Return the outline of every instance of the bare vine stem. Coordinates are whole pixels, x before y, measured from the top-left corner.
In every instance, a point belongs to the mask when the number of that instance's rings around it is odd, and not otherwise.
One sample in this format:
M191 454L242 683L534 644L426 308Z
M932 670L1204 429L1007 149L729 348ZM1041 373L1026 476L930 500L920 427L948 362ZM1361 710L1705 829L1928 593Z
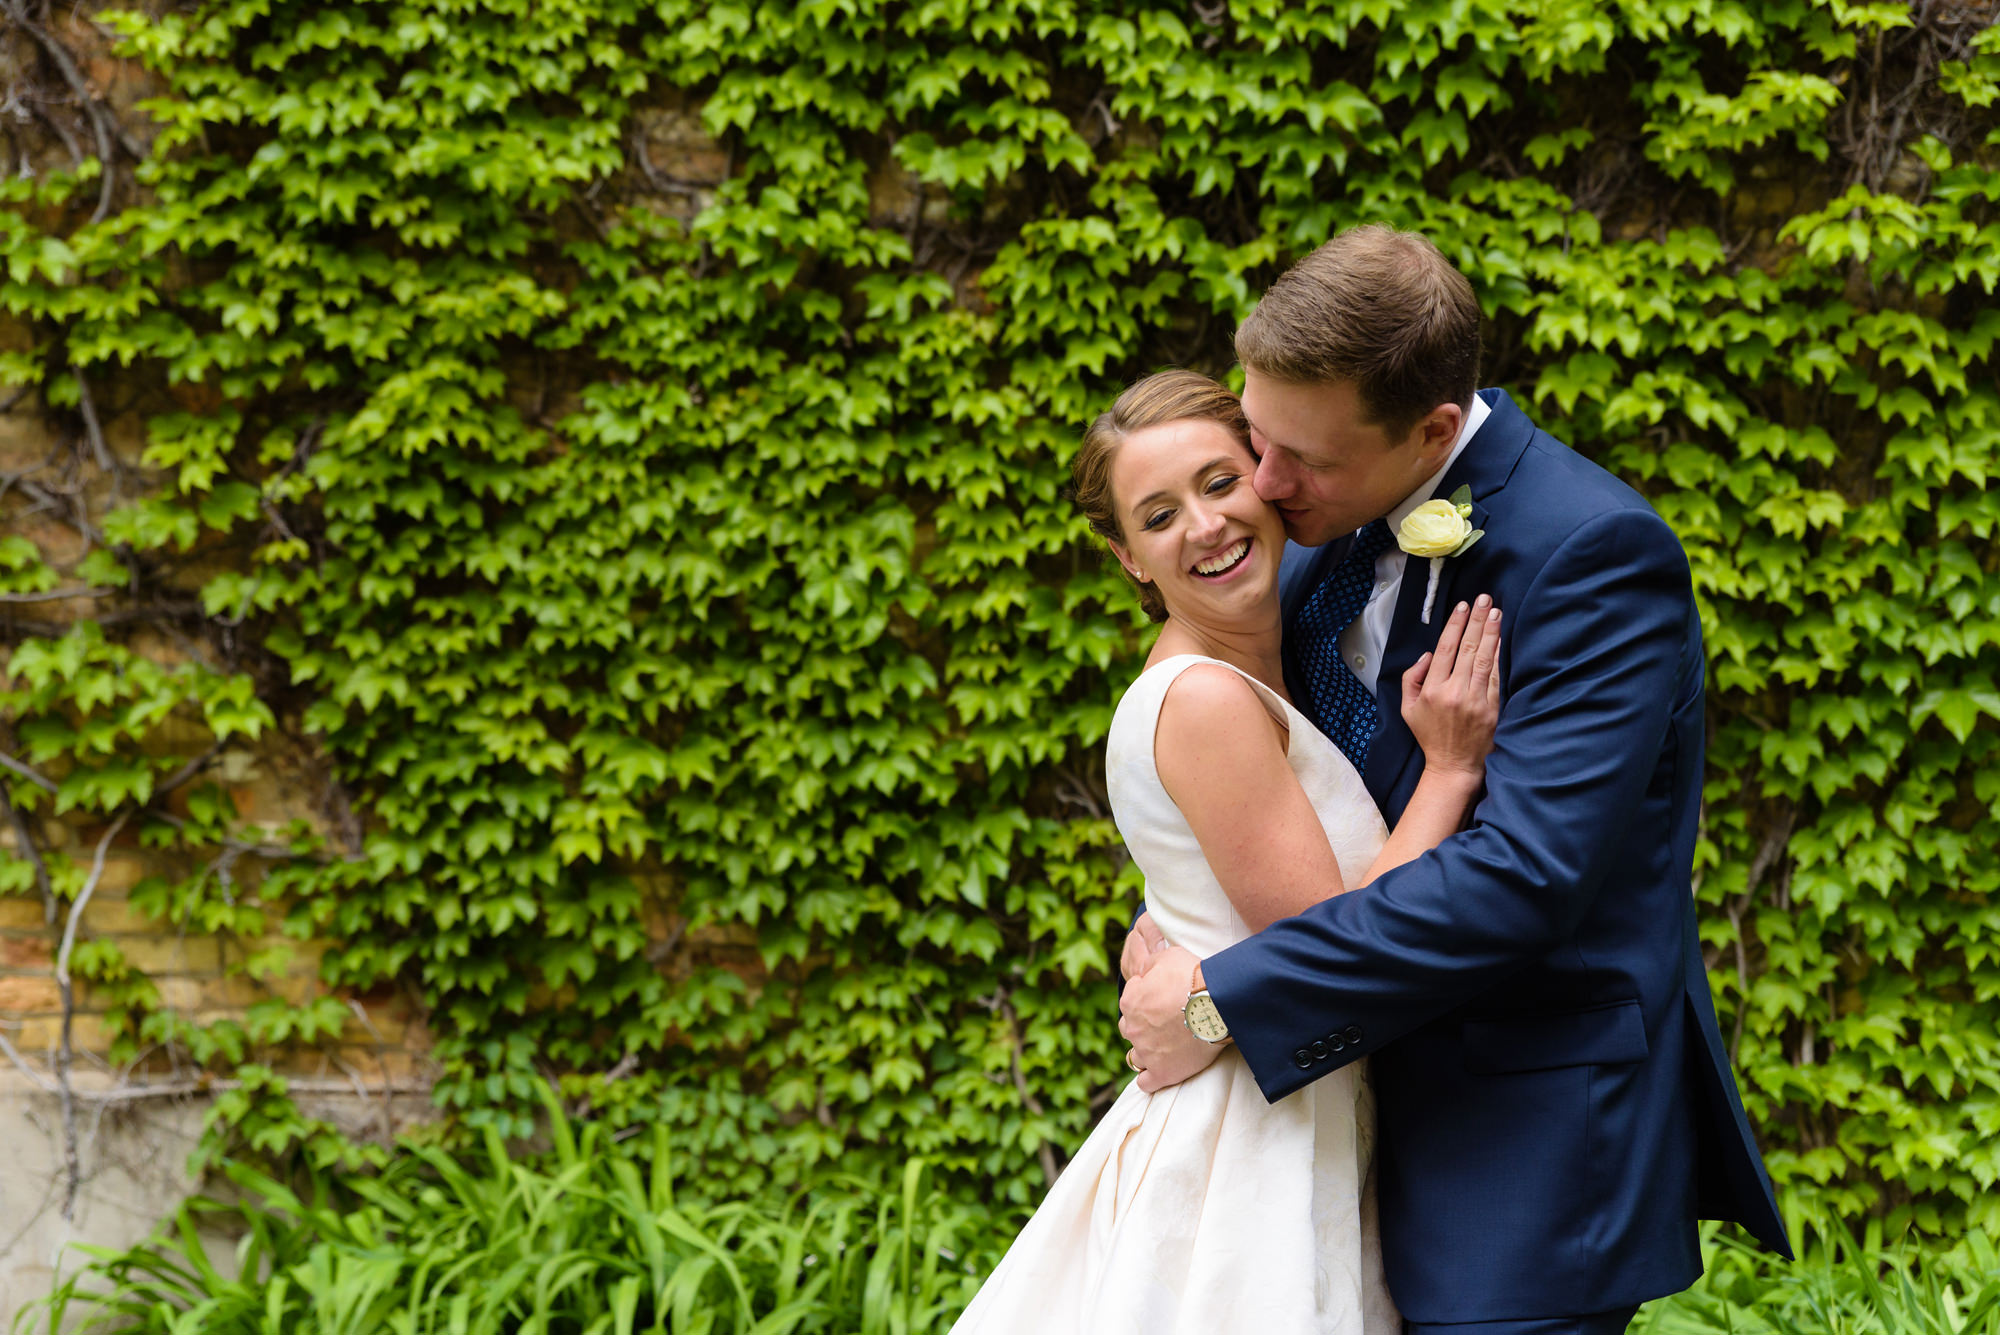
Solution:
M229 1078L171 1081L159 1084L123 1084L111 1089L74 1091L71 1096L78 1105L116 1106L156 1100L214 1094L244 1089L247 1082ZM284 1077L287 1093L356 1095L366 1097L377 1095L427 1093L433 1086L423 1079L388 1080L358 1086L350 1080ZM0 1031L0 1051L19 1072L45 1094L60 1097L61 1086L35 1068Z
M101 598L120 592L117 588L89 587L85 588L59 589L37 592L0 593L0 603L33 603L57 601L79 598Z
M85 425L86 437L98 466L111 476L115 488L120 477L117 462L110 452L95 405L95 400L87 378L80 369L72 366L70 372L77 386L79 412Z
M143 148L119 125L83 77L68 49L31 15L24 0L0 0L0 12L34 40L74 94L92 128L100 161L100 181L99 202L90 220L94 225L109 215L115 186L113 159L114 140L136 161L145 157ZM78 147L71 141L68 146L74 159L82 159ZM70 137L58 127L58 135L67 141Z
M57 1070L64 1133L64 1165L67 1181L62 1215L65 1221L73 1221L75 1200L82 1182L76 1129L76 1096L72 1086L74 995L70 964L76 933L87 905L102 878L108 847L132 814L129 810L120 813L100 838L95 848L89 873L69 911L55 964L55 977L60 992L62 1012Z
M58 792L58 785L53 781L11 755L0 751L0 766L24 780L51 793Z

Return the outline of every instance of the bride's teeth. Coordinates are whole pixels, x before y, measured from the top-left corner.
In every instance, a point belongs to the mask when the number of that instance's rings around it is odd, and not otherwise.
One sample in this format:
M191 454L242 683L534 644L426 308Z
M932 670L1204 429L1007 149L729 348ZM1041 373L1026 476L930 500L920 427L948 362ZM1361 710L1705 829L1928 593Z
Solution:
M1241 558L1247 548L1247 540L1243 540L1225 552L1207 561L1197 564L1196 571L1202 574L1215 574L1230 567Z

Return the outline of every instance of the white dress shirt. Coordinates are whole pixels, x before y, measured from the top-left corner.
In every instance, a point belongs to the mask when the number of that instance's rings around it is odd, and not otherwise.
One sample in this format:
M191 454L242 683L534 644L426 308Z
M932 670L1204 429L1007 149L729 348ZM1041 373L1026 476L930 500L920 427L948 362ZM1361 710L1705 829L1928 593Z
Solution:
M1476 394L1459 434L1442 467L1386 515L1392 541L1375 560L1375 583L1366 606L1340 635L1338 643L1343 660L1369 691L1374 692L1408 558L1393 539L1403 520L1432 495L1492 410Z

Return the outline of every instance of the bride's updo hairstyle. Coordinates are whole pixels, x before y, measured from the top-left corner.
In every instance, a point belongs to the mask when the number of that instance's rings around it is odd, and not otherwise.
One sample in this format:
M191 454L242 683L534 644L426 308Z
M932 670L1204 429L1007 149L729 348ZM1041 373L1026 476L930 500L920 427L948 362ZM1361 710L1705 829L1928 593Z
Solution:
M1072 496L1093 532L1107 541L1125 541L1110 477L1116 450L1128 436L1140 430L1165 423L1188 420L1214 422L1224 427L1242 445L1249 463L1249 428L1238 397L1216 382L1196 372L1176 369L1153 374L1130 387L1086 431L1072 468ZM1168 619L1165 602L1156 584L1135 582L1143 611L1156 623Z

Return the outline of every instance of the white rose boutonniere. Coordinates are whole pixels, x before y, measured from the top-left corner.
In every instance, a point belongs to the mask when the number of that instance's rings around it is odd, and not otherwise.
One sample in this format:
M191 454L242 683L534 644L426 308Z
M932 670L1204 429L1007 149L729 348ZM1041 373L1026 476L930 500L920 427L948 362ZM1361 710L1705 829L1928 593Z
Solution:
M1409 556L1429 558L1430 571L1422 612L1422 622L1428 625L1445 559L1464 554L1484 535L1484 530L1473 528L1468 520L1472 510L1469 487L1461 487L1447 500L1430 500L1416 507L1398 526L1397 539L1400 549Z

